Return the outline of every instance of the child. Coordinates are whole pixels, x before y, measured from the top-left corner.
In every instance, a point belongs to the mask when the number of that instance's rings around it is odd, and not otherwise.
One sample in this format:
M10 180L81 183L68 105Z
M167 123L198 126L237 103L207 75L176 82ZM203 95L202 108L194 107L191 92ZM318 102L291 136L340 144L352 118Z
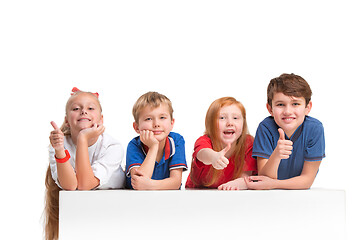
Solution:
M206 114L205 125L206 130L204 135L197 140L195 144L192 163L191 170L186 183L186 188L217 188L220 190L235 190L248 189L243 177L252 175L253 172L257 170L256 164L256 160L252 158L253 137L248 134L248 129L246 119L246 112L244 106L234 98L230 97L225 97L216 100L211 104Z
M294 74L283 74L276 78L272 79L268 85L267 94L267 108L271 116L266 118L259 125L254 142L253 157L257 158L259 172L259 176L253 176L248 179L248 187L254 189L306 189L310 188L317 174L321 161L325 156L325 146L324 131L322 123L316 119L308 116L312 106L311 98L312 92L307 82L301 77Z
M156 92L148 92L140 97L133 106L133 114L135 122L133 124L134 130L140 135L130 141L127 148L126 161L126 175L127 179L126 184L128 188L140 190L179 189L181 186L182 172L187 169L185 154L185 143L183 137L179 134L171 132L174 124L172 103L167 97Z
M73 87L73 93L67 102L66 107L66 114L64 122L60 129L54 122L50 122L54 129L50 135L50 141L49 154L50 162L46 178L46 189L47 187L45 212L46 214L45 227L46 239L58 239L58 193L60 189L69 190L85 190L98 189L123 188L125 177L124 173L120 166L123 156L123 150L121 145L109 135L104 132L102 109L97 94L81 91Z

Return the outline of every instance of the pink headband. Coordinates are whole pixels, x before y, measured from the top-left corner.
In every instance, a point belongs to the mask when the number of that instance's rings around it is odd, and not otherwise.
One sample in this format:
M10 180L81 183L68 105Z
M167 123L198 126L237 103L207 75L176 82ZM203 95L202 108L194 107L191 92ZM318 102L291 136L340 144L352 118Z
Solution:
M71 96L72 95L77 92L82 91L77 88L75 86L72 90ZM94 95L98 98L99 98L99 94L97 92L95 93L91 93Z

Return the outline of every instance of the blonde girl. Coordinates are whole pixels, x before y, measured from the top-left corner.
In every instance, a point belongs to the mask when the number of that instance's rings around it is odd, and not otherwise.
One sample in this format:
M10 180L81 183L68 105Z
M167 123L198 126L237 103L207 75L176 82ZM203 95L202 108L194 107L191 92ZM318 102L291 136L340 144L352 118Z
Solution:
M233 190L248 189L243 177L252 175L257 170L256 165L256 160L252 158L253 137L249 135L246 120L246 112L244 106L234 98L230 97L225 97L216 100L211 104L206 114L205 125L206 130L204 135L197 139L194 148L191 170L186 183L186 188L217 188L221 190Z
M73 87L73 93L67 102L66 107L66 113L64 122L60 129L55 122L50 122L54 130L50 134L49 158L50 162L47 172L45 181L46 189L45 212L45 239L58 239L59 190L84 190L99 189L120 188L124 188L125 174L120 166L123 159L124 152L122 146L109 135L104 132L102 109L98 97L97 93L84 92Z

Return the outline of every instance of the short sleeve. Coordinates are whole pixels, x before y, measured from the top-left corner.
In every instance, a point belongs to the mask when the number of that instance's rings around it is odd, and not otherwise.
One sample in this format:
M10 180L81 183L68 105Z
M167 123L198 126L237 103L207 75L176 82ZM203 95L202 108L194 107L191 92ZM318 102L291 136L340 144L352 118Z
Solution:
M48 149L49 151L49 162L51 173L53 179L57 185L58 187L62 189L62 188L58 180L57 169L55 158L55 151L54 149L50 144Z
M206 165L202 162L200 161L196 158L197 154L201 149L208 148L212 149L212 143L210 138L206 135L204 135L197 139L194 145L193 159L192 162L191 168L191 172L188 177L186 184L186 187L191 188L197 187L196 186L192 181L190 175L191 175L193 179L196 179L197 183L198 184L202 185L204 180L206 177L211 167L211 165Z
M322 123L319 122L318 124L314 125L314 126L311 130L311 137L307 140L305 148L305 153L304 160L307 161L321 161L325 156L325 144L324 129Z
M185 152L185 143L184 138L180 135L179 135L175 138L176 139L172 138L174 142L173 143L175 146L175 153L171 158L169 164L169 170L177 169L178 168L182 168L185 170L187 170L187 166Z
M270 130L265 124L261 123L260 124L256 133L253 145L253 150L252 155L254 158L259 157L268 159L271 155L274 149L275 149L274 136L272 136L272 134Z
M124 173L121 167L121 163L123 159L124 155L123 149L121 145L115 143L102 148L104 148L102 154L95 160L91 166L95 177L97 177L100 181L100 185L96 188L102 188L103 186L108 184L110 179L113 178L111 184L113 188L119 188L123 187L124 177L125 179ZM118 184L114 183L118 181Z

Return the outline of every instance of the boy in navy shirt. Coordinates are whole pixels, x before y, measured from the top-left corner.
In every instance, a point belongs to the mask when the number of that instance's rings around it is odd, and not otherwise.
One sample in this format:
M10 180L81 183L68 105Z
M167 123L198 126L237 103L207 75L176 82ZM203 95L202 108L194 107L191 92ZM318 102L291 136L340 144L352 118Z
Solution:
M312 107L311 97L312 92L307 82L300 76L293 74L283 74L278 77L271 80L268 86L267 93L267 108L271 116L267 117L260 123L256 133L253 148L253 157L257 158L259 176L252 176L247 179L248 188L253 189L306 189L310 188L317 174L321 161L325 156L325 142L323 125L320 121L308 115Z
M179 189L181 186L182 172L187 169L185 154L185 143L183 137L177 133L171 132L174 124L172 104L170 100L165 96L156 92L148 92L140 97L134 105L133 110L133 114L135 121L133 124L134 129L140 135L130 141L127 148L126 161L126 187L140 190Z

